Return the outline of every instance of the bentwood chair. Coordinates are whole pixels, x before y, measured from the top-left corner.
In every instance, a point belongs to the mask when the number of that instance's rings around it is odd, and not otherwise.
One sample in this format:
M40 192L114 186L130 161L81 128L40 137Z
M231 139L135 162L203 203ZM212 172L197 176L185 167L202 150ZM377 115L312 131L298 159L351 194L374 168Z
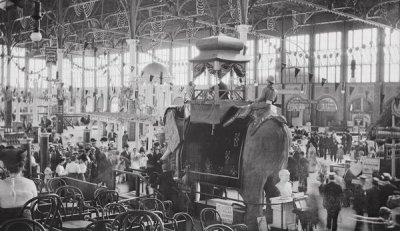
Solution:
M175 221L174 220L168 216L168 212L167 208L172 209L172 202L170 201L162 201L158 199L154 198L145 198L141 200L140 199L139 209L152 211L159 215L163 220L163 221L167 223Z
M46 230L41 224L36 221L25 218L17 218L19 219L15 219L9 220L3 223L0 227L0 231L44 231Z
M112 231L112 224L114 220L112 219L106 219L102 220L95 220L90 224L86 227L85 227L84 231Z
M173 218L176 222L176 227L175 231L197 231L192 217L188 214L184 212L181 212L174 214Z
M226 225L222 224L212 224L214 225L207 226L204 231L234 231L233 229Z
M105 205L102 211L103 211L103 218L106 219L113 219L117 216L128 211L126 207L121 204L115 203L112 203Z
M164 224L161 218L156 214L154 212L141 210L131 210L120 215L115 218L112 224L112 231L123 231L127 230L142 231L152 230L157 231L164 231Z
M44 226L47 230L53 230L53 228L59 228L61 225L61 216L59 212L62 205L61 203L61 199L58 195L54 194L44 194L33 198L27 201L24 205L20 211L19 217L25 217L24 214L30 214L32 220L37 221Z
M36 187L39 194L43 192L42 191L45 186L45 184L43 180L39 178L32 178L31 180L34 182Z
M104 206L110 203L118 203L119 199L119 195L117 191L113 190L107 190L109 189L100 191L94 199L94 206L97 206L101 208L104 208Z
M62 178L56 177L57 178L53 178L48 181L46 187L47 185L47 188L48 192L53 193L57 192L56 191L59 187L67 185L67 184Z
M99 217L99 211L94 207L85 204L83 194L79 188L73 186L65 185L67 186L62 186L57 189L56 194L60 196L62 204L62 207L60 211L62 219L62 230L82 230L92 222L86 219L87 217L91 218L94 214L96 218Z
M214 224L222 224L222 220L220 215L217 210L216 210L212 208L205 208L201 210L200 215L200 221L202 229L203 230L207 229L205 228L207 227Z

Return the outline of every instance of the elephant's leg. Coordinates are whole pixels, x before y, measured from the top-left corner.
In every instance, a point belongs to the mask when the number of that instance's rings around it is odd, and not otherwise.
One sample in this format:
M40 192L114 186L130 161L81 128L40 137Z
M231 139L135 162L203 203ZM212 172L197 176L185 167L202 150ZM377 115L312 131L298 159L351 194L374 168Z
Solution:
M263 194L264 190L264 186L268 177L264 176L270 176L273 172L268 170L265 175L255 174L252 176L246 177L246 179L243 186L242 195L247 207L245 220L250 230L258 230L257 217L263 216L262 207L263 209L263 203L265 203L264 198L265 198Z

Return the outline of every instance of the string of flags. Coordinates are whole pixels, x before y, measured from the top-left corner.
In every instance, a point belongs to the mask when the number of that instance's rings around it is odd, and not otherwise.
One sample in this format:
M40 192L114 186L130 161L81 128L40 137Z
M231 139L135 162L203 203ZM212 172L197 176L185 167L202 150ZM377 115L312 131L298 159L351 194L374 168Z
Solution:
M22 66L17 62L13 59L12 60L13 62L17 68L18 69L23 72L25 72L26 68L25 66ZM28 75L34 75L39 74L47 68L45 67L41 68L40 70L36 71L32 71L32 70L28 72Z
M72 58L70 58L71 65L76 68L87 71L103 70L107 70L109 67L114 65L117 61L119 56L117 56L110 60L110 63L105 64L100 66L96 68L93 68L83 67L80 65L74 62Z

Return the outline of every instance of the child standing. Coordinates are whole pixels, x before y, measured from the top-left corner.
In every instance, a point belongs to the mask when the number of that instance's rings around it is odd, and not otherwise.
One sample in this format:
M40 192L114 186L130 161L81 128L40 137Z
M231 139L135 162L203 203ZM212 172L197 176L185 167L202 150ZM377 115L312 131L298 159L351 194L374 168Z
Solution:
M47 186L47 182L52 178L53 171L51 169L51 164L49 163L47 163L47 166L44 171L44 182Z
M344 157L344 153L343 146L341 145L339 145L339 148L337 152L337 159L338 163L342 163L342 161Z

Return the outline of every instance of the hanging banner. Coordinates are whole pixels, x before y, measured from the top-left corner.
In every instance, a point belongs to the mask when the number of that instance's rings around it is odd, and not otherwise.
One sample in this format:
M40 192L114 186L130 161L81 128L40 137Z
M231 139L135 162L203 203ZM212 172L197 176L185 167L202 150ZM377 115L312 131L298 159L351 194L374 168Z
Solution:
M46 47L45 52L46 64L52 64L56 65L57 61L57 48L54 48Z

